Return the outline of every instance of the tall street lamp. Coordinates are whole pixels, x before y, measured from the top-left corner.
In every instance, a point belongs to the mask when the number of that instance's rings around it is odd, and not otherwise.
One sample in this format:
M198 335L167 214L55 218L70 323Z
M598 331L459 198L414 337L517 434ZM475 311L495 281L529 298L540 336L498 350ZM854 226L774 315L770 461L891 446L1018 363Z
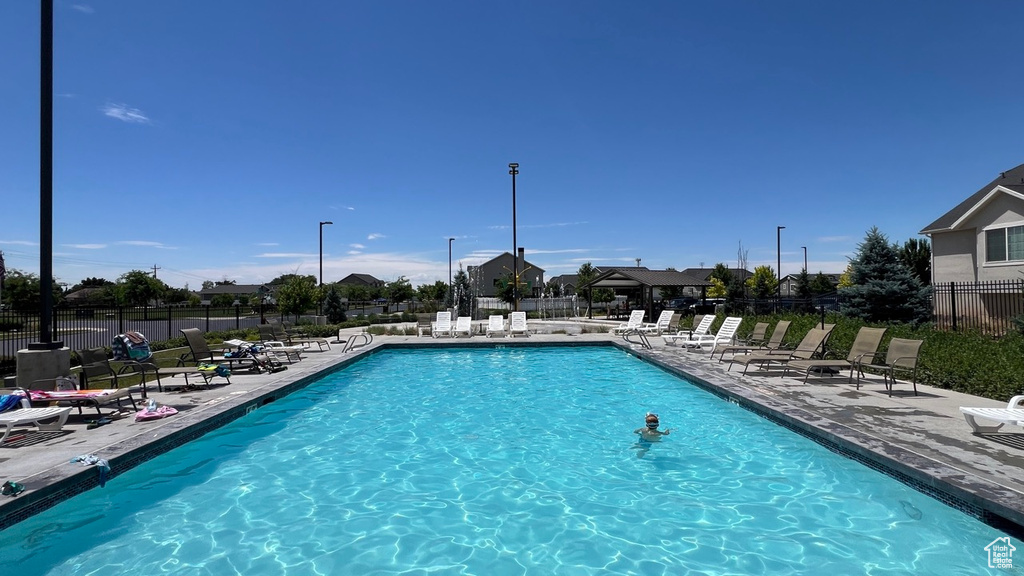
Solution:
M802 250L803 248L804 258L804 270L806 273L807 269L807 247L803 245Z
M777 226L777 275L778 279L777 290L777 296L781 298L781 283L782 279L781 274L781 230L786 228L783 226Z
M518 171L519 163L509 163L509 173L512 177L512 218L513 240L513 310L518 312L518 265L516 229L516 175L520 172Z
M449 302L454 305L453 295L452 278L452 243L455 238L453 237L448 237L449 265Z
M320 243L319 252L319 285L321 293L318 299L318 316L322 314L322 306L323 298L322 294L323 276L323 225L332 225L333 221L319 221L319 239Z

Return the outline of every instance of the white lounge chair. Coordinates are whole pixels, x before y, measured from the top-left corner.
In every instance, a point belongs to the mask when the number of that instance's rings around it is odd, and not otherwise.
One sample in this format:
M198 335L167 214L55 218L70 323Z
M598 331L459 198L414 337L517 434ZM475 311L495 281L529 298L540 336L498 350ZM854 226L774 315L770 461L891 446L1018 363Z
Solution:
M990 433L996 433L1006 424L1024 427L1024 406L1024 395L1019 395L1010 399L1006 408L964 407L959 408L975 434ZM994 426L982 426L976 420L977 416L1000 423Z
M666 345L672 345L676 343L691 339L699 336L708 334L711 326L715 319L715 315L711 314L707 314L701 320L696 328L692 331L683 330L679 331L675 334L661 335Z
M486 336L489 337L497 335L500 336L506 336L507 334L505 327L505 321L502 315L489 315Z
M32 408L30 399L26 396L21 401L21 408L13 409L0 413L0 427L4 427L4 431L0 439L1 446L15 427L30 425L34 425L41 431L60 431L66 422L73 407L56 407ZM57 419L53 422L41 423L41 421Z
M643 320L645 314L645 310L633 310L627 322L621 323L612 329L612 334L623 334L632 331L642 329L644 325Z
M453 328L451 322L451 311L438 311L436 317L436 318L431 330L432 337L437 338L443 335L451 337L453 334Z
M461 335L468 337L472 337L472 319L468 316L459 316L456 321L456 325L452 331L452 336L457 337Z
M672 310L663 310L655 323L644 323L640 331L647 333L652 333L659 335L669 331L671 327L671 322L673 317L676 313Z
M703 350L705 346L710 345L712 358L716 347L720 345L724 346L732 344L736 333L742 321L742 317L727 317L715 335L706 334L679 341L684 347Z
M520 335L529 337L529 332L527 323L526 312L512 312L510 315L509 337L514 337Z

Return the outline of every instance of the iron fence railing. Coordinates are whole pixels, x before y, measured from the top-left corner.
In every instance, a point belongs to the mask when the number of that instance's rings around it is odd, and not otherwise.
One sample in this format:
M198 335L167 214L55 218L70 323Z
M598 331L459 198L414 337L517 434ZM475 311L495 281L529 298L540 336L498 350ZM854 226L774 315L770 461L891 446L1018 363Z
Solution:
M271 318L269 314L241 306L221 307L199 306L195 307L122 307L100 308L58 308L53 310L52 340L63 342L64 346L72 350L100 347L109 347L114 336L130 331L141 332L152 342L157 343L180 337L182 328L198 328L206 332L257 327L261 322L261 318ZM0 375L13 374L15 369L13 360L18 352L40 339L39 314L0 309Z
M961 283L955 282L943 283L934 285L932 298L933 316L936 328L944 330L973 330L997 336L1003 335L1013 327L1013 319L1024 314L1024 279Z

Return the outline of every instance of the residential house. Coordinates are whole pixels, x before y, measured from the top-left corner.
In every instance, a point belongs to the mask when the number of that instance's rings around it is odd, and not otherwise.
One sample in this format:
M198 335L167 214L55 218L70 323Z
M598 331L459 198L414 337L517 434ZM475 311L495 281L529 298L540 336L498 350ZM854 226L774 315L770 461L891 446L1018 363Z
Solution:
M793 297L797 295L797 291L798 281L800 274L790 274L785 277L780 284L780 293L782 297ZM832 286L833 290L837 289L840 281L841 274L837 273L809 273L809 280L813 283L816 277L820 274L826 278Z
M932 284L936 290L933 300L935 318L938 325L954 325L958 317L969 315L976 326L984 330L1005 317L1021 313L1020 280L1024 279L1024 164L1001 173L997 177L920 231L931 239L931 260Z
M514 264L513 254L507 251L477 266L467 266L467 272L472 289L477 297L495 297L503 286L507 285L510 280ZM544 270L522 258L518 263L521 297L540 297L541 291L544 284Z
M685 268L682 272L691 276L697 277L706 282L710 282L714 268L696 267L698 268ZM727 268L734 278L738 278L744 282L754 274L746 269L738 268ZM683 289L683 296L697 297L698 298L702 297L701 289L696 287L688 287Z
M930 237L932 258L932 284L1019 279L1024 271L1024 163L1003 173L919 232Z

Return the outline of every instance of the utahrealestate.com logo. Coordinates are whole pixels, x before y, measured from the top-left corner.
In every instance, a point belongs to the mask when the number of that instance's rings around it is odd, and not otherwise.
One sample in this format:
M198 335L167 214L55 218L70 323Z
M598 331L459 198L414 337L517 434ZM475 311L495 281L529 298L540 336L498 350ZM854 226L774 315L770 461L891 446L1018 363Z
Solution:
M1008 569L1012 568L1012 557L1013 553L1016 549L1011 543L1009 537L1001 537L996 539L986 546L985 549L988 554L988 568Z

